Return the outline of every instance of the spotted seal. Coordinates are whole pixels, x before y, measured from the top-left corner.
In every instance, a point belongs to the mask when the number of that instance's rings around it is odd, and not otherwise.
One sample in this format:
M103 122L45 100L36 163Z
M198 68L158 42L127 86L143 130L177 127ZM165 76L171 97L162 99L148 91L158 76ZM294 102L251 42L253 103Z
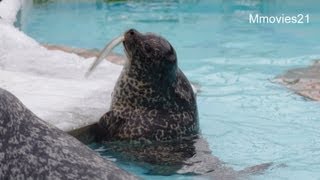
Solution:
M48 124L37 117L29 110L13 95L6 90L0 89L0 168L0 179L102 179L116 179L118 180L137 179L136 177L122 170L112 163L106 160L74 138L62 131Z
M143 34L133 29L131 29L124 34L123 43L128 60L124 67L113 91L112 100L110 110L101 118L99 123L105 130L107 139L118 140L153 141L168 141L179 140L197 135L199 131L198 114L195 94L190 83L184 74L179 68L177 64L177 58L175 50L167 40L157 35L151 33Z
M160 36L150 33L143 34L134 29L130 29L121 36L110 42L104 49L101 54L93 64L87 73L88 76L93 70L111 50L115 46L123 42L124 47L128 60L124 66L113 92L110 110L102 116L98 124L93 127L90 131L103 139L108 153L120 154L119 158L123 158L131 161L138 162L148 168L152 174L157 174L168 175L176 173L201 174L207 174L218 179L234 179L243 175L262 171L271 165L268 163L252 167L242 171L236 171L223 165L224 163L212 155L210 150L206 142L199 134L199 125L196 98L190 83L177 64L177 56L175 50L167 40Z

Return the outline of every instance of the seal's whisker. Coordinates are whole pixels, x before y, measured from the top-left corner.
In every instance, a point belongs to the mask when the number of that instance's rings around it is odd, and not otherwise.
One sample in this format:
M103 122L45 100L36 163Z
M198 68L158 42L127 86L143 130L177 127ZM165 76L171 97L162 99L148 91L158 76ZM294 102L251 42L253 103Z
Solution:
M85 75L85 77L88 77L93 71L102 61L105 57L107 57L112 50L113 49L122 42L124 41L124 36L122 35L118 37L113 39L112 41L105 46L105 48L104 48L96 59L88 70Z

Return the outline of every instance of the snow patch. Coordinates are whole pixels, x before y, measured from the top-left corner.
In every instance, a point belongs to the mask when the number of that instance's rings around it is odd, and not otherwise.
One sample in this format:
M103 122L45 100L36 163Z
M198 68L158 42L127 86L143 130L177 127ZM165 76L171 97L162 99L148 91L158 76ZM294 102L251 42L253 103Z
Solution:
M65 131L69 131L90 124L97 122L102 115L108 110L110 103L112 90L122 67L105 61L99 67L88 79L84 79L84 75L94 59L85 59L73 54L66 53L61 51L50 51L43 47L37 42L20 31L13 27L15 16L24 1L17 0L3 0L0 4L0 14L2 18L0 22L0 87L6 89L14 94L32 111L42 119L52 124Z
M0 2L0 16L2 19L4 21L8 23L13 24L16 20L16 15L19 10L20 9L22 4L25 1L23 0L2 0L2 2Z

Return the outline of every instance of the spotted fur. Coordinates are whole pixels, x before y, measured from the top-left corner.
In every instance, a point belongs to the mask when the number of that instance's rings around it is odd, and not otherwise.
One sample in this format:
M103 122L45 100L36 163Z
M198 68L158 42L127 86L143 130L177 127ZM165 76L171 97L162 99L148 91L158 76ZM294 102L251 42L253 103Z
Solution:
M110 111L105 114L100 120L100 125L106 129L107 134L106 138L116 140L136 140L159 141L168 141L181 139L198 134L198 117L196 101L191 85L186 77L177 65L177 59L175 51L168 41L161 37L153 34L142 34L135 30L129 30L125 35L124 45L128 58L128 62L126 63L114 89Z

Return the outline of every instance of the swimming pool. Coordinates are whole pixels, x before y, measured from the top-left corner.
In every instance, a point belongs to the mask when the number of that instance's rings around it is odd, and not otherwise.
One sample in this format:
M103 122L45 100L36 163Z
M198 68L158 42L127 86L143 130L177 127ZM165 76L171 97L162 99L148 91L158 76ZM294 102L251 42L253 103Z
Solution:
M200 125L202 133L209 143L214 155L236 169L242 169L249 166L266 162L273 162L277 164L285 163L287 167L275 168L262 175L252 177L256 179L316 179L320 177L320 110L320 103L306 100L283 87L271 82L273 78L289 69L310 65L313 59L320 58L320 37L318 33L320 26L320 2L291 0L292 1L276 0L267 1L251 0L218 1L202 0L160 1L126 1L110 2L99 0L94 1L84 0L54 1L48 0L41 3L28 4L21 14L19 25L22 31L42 43L59 44L87 48L102 48L106 42L128 29L133 28L146 32L154 32L165 36L176 49L180 66L191 81L198 83L201 87L201 91L198 95L198 107L200 115ZM300 13L310 15L310 24L249 24L248 19L250 13L259 13L265 15L296 15ZM147 179L177 179L195 178L178 175L169 177L146 175L144 169L122 162L117 162L124 168Z

